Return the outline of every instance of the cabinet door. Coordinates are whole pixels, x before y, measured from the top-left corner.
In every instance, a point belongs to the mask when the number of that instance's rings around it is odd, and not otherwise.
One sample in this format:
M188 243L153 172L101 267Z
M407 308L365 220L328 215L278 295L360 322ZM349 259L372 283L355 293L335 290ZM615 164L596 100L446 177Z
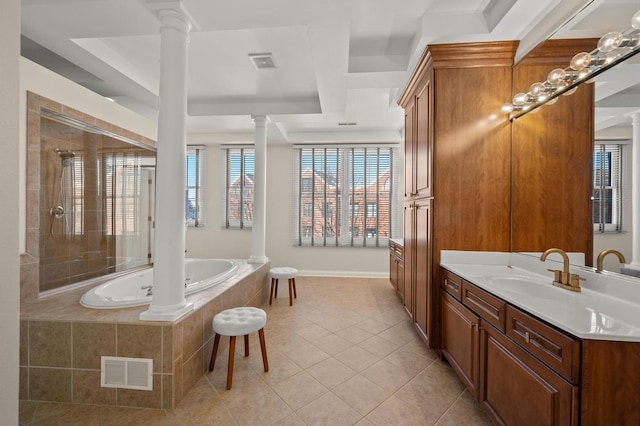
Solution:
M415 189L414 173L415 165L414 161L415 139L415 103L411 102L405 109L405 150L404 154L405 162L405 198L414 197L417 193Z
M389 270L389 278L390 282L394 288L394 289L398 289L397 281L398 277L398 262L395 255L393 253L390 253Z
M433 94L432 96L432 73L429 73L428 79L420 92L416 97L415 108L416 131L415 135L414 152L416 157L414 169L415 189L418 197L431 196L432 148L433 145L432 140L433 129L432 110Z
M441 339L442 353L456 372L474 398L478 399L479 359L479 317L447 293L441 289L441 306L442 334Z
M404 272L403 300L405 308L412 318L414 314L414 295L415 273L414 265L415 265L415 210L415 202L405 202L404 207L404 244Z
M431 199L418 200L415 204L415 250L416 254L415 271L415 324L421 334L428 343L431 336L432 328L432 260L431 237Z
M573 386L518 346L492 326L482 320L481 325L480 374L480 401L488 411L495 423L500 424L524 426L531 425L577 425L578 388Z

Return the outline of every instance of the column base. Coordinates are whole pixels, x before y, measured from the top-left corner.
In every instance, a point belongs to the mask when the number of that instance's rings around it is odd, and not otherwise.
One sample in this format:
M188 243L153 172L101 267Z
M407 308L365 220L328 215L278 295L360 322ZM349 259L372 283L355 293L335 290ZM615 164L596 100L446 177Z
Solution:
M178 306L174 306L155 308L152 306L146 311L139 314L139 319L143 321L175 321L187 313L193 310L194 306L193 303L185 303Z
M259 256L253 257L255 256L252 256L246 261L250 264L265 264L269 262L269 258L265 256Z

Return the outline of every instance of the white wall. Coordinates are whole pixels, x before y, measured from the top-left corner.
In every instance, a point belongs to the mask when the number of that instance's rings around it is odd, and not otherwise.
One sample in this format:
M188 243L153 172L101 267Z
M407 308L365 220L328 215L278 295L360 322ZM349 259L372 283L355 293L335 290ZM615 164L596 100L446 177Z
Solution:
M389 248L306 247L293 247L292 189L293 153L291 145L274 144L267 142L267 207L266 230L266 254L271 261L272 266L291 266L300 270L302 275L388 277L389 261ZM201 257L249 258L251 252L251 230L228 230L222 228L223 220L223 163L220 145L232 141L253 143L253 133L247 134L200 134L188 135L188 144L207 144L207 210L205 214L206 226L203 230L190 228L187 233L187 244L188 256Z
M12 207L18 203L18 166L19 146L18 142L19 132L18 118L19 90L19 44L20 2L16 0L3 0L0 16L0 77L0 146L2 146L3 162L0 172L0 180L5 183L0 186L0 196L5 206L0 224L0 288L1 295L0 300L0 371L0 415L2 423L9 425L18 424L19 368L19 260L18 246L19 240L18 232L19 214L18 209Z
M27 59L20 57L20 82L19 105L19 138L20 154L19 158L20 168L19 185L20 227L20 253L25 252L25 227L26 149L26 92L29 91L53 100L67 106L78 110L112 124L144 136L153 140L157 140L157 128L156 123L125 108Z

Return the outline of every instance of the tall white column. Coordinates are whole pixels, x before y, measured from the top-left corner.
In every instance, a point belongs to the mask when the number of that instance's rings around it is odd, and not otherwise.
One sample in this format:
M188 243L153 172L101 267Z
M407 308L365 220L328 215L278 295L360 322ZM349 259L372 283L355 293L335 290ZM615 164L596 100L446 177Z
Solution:
M248 259L248 263L263 264L269 261L265 254L266 240L266 180L267 158L266 146L267 138L267 128L268 118L264 115L252 115L255 127L255 135L254 196L251 257Z
M633 130L632 155L632 257L631 266L636 269L640 268L640 112L636 112L631 115Z
M156 190L153 297L152 302L148 310L140 314L140 320L173 321L193 309L193 305L186 302L184 285L185 281L184 259L185 255L185 180L187 89L187 65L189 34L192 23L180 2L160 2L148 1L148 7L156 12L161 22L160 97L156 167Z

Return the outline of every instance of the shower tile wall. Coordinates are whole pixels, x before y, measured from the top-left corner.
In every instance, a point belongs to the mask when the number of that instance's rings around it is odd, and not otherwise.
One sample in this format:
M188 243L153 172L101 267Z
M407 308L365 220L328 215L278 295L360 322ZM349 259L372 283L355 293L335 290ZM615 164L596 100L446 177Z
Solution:
M150 147L155 147L155 142L33 93L28 92L27 97L27 219L26 253L21 256L21 301L35 300L41 291L49 290L116 271L118 267L113 236L109 236L104 230L103 210L104 206L103 191L99 184L99 151L107 147L111 150L130 151L139 149L113 138L84 131L41 117L41 111L45 109L126 137L135 142ZM64 168L61 156L56 153L56 149L76 153L69 166L74 168L74 173L82 173L81 187L75 186L76 195L82 199L82 214L77 217L82 222L76 226L65 226L65 220L72 218L54 219L49 210L60 203L61 179ZM63 195L68 203L71 197L69 193Z

